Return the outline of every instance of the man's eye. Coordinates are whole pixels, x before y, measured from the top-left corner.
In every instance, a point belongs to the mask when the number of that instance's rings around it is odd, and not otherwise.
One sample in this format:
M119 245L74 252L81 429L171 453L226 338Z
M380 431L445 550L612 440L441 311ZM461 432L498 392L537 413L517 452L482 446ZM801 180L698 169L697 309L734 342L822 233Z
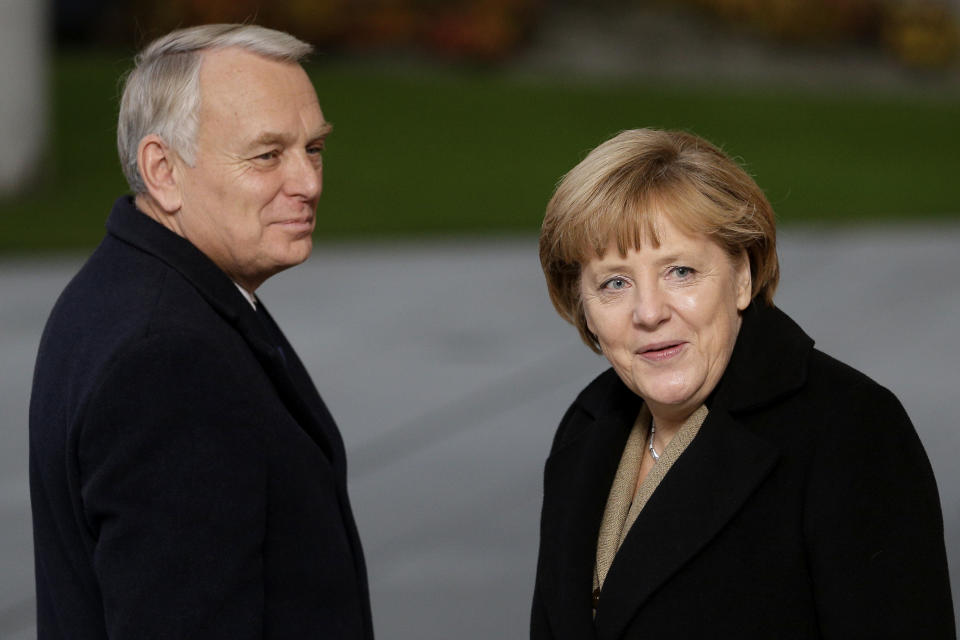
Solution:
M268 161L273 160L279 157L279 151L273 150L256 156L256 159L259 160Z

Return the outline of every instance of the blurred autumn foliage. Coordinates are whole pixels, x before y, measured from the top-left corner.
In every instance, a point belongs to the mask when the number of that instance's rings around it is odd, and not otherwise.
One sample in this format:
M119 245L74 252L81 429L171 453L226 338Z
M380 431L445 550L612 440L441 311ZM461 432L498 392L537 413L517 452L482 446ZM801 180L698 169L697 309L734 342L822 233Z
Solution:
M932 69L952 66L960 57L960 27L955 4L945 0L141 0L135 3L124 0L85 0L84 6L92 4L109 10L67 16L59 10L58 33L67 36L86 35L96 40L128 43L133 36L137 48L171 29L187 25L214 22L254 22L290 32L328 52L401 51L418 50L460 60L487 62L503 61L525 44L549 12L571 7L580 12L601 11L606 15L659 6L672 11L691 11L705 15L731 29L775 40L806 45L845 43L885 51L907 66Z
M890 49L905 63L921 67L936 67L945 66L956 60L960 51L960 29L956 15L946 6L929 2L906 2L887 6L887 18L881 34L884 43Z
M669 0L674 4L682 3L695 6L728 21L777 39L794 42L855 42L883 47L905 64L918 67L944 67L956 61L960 47L960 23L956 14L944 0Z
M532 28L542 8L543 0L293 0L266 2L255 0L147 0L138 11L151 36L187 24L254 21L260 24L288 31L327 50L389 50L418 48L457 58L490 61L502 60L518 47Z

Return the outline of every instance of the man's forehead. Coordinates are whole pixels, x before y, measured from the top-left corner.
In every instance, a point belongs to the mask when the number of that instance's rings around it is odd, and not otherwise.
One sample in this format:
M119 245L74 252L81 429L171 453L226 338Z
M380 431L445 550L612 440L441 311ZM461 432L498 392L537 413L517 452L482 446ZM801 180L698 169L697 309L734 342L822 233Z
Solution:
M205 53L200 71L201 118L237 119L238 128L243 124L251 124L255 121L295 113L308 119L303 125L321 135L325 122L314 87L306 73L298 63L275 60L237 48L225 48Z
M201 95L205 97L223 96L238 97L254 96L259 92L267 90L302 93L303 99L316 100L316 93L306 73L299 63L279 60L260 55L240 48L229 47L206 52L202 55L199 78Z
M231 46L206 50L202 52L201 61L201 74L248 74L257 69L280 66L294 68L301 68L298 62L281 60L273 58L239 47Z

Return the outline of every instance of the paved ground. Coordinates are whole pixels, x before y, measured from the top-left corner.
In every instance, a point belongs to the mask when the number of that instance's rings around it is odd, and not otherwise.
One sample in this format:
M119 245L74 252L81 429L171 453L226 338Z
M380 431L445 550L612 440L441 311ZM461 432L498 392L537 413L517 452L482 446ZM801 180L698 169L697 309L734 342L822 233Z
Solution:
M534 568L541 468L555 424L576 391L605 366L550 309L535 255L534 238L461 240L419 244L319 247L310 262L267 283L260 292L299 351L341 425L351 460L351 494L367 552L378 637L382 639L524 638ZM939 478L955 592L960 589L960 442L957 375L960 371L960 227L827 232L792 230L783 234L781 254L784 276L777 302L814 336L822 348L861 369L897 392L917 425ZM26 411L34 353L42 324L57 294L79 263L79 258L0 260L0 350L3 360L0 397L0 637L11 640L34 637L29 506L27 494Z

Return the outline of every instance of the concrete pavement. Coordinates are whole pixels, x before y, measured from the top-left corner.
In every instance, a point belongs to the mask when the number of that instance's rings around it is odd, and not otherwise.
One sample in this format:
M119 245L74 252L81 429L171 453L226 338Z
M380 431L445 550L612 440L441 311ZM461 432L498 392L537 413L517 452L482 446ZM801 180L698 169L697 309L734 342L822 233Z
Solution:
M351 496L367 554L377 635L380 639L525 638L535 560L542 466L558 419L578 390L606 365L579 343L575 330L556 317L548 300L536 256L535 237L495 239L463 239L318 247L308 263L270 280L259 292L304 360L341 427L350 457ZM816 339L820 348L866 372L899 395L918 428L938 476L956 600L960 586L960 444L960 410L955 401L960 363L960 226L838 230L790 229L781 233L782 284L776 301ZM0 259L0 351L3 355L0 404L0 638L35 638L27 465L27 406L33 361L42 325L60 289L79 265L81 257Z

